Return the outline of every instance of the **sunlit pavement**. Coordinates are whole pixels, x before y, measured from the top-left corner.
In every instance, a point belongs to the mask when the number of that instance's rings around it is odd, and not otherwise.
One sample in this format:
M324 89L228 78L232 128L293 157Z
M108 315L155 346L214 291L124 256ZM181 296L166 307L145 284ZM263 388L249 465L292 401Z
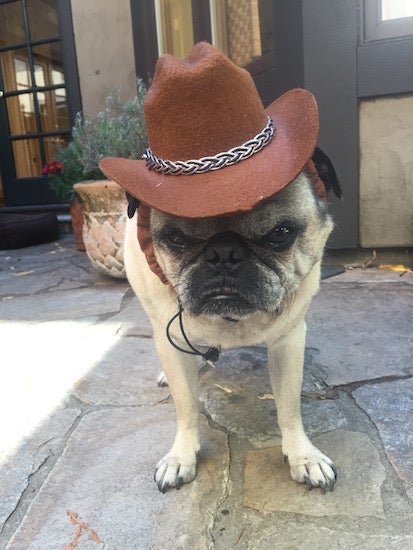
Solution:
M292 482L283 460L263 348L252 348L226 352L215 369L201 367L200 392L202 448L196 481L179 490L160 495L152 479L155 463L168 450L174 435L174 411L167 388L157 388L156 379L159 369L148 322L126 281L115 281L99 275L90 264L85 253L76 251L69 235L57 242L15 251L0 251L0 548L51 550L68 548L130 550L141 549L305 549L405 549L413 547L413 379L412 348L413 274L372 269L354 269L324 281L309 313L305 379L302 402L304 422L311 439L334 460L340 473L335 491L325 495Z

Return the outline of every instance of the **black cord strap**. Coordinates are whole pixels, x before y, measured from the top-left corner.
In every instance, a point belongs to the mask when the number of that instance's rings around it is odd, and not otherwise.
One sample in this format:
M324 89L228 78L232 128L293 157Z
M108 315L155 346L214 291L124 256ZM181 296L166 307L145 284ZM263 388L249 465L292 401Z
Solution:
M203 357L205 361L213 363L219 359L220 351L220 347L210 347L205 353L195 348L188 338L184 330L182 312L183 314L183 307L179 301L179 307L178 311L170 320L167 325L166 330L166 335L170 344L177 350L187 354L195 355ZM185 349L179 346L172 338L170 332L171 327L173 323L176 319L179 319L179 325L181 333L186 343L190 349Z

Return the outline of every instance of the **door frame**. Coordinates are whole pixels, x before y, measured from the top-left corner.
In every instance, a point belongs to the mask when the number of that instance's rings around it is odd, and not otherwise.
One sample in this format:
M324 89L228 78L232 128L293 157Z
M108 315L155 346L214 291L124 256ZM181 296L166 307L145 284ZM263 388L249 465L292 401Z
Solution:
M6 207L20 207L50 205L51 208L60 202L55 194L47 183L44 177L28 178L16 178L16 174L5 99L3 96L0 100L0 138L1 142L0 155L0 167L5 203ZM63 63L63 67L70 127L74 124L76 113L81 111L81 100L72 19L71 4L66 0L56 0L59 34ZM4 83L0 72L0 89L4 89ZM0 0L0 4L6 4L10 0ZM70 135L70 128L66 134ZM60 132L60 136L66 132Z
M286 91L296 87L304 87L314 94L318 104L320 121L319 144L331 158L337 170L344 191L344 202L340 201L330 196L330 207L337 227L327 245L331 248L353 248L359 245L359 131L357 65L357 50L359 27L359 2L332 2L328 0L314 0L307 2L300 0L274 0L274 25L275 47L271 66L254 74L254 79L264 103L267 104ZM157 57L157 51L153 2L130 0L131 4L137 74L147 79L153 72Z

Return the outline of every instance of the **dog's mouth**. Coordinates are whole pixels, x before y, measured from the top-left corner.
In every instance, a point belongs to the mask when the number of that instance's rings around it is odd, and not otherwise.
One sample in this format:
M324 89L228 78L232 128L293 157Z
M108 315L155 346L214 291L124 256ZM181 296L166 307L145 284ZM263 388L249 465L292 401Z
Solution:
M234 287L226 286L213 288L204 290L199 296L194 305L194 313L199 314L216 315L233 320L251 313L256 310L256 307L248 296L247 296Z
M231 287L225 287L221 289L215 289L208 292L204 298L204 299L209 300L229 300L238 298L241 296L239 292Z

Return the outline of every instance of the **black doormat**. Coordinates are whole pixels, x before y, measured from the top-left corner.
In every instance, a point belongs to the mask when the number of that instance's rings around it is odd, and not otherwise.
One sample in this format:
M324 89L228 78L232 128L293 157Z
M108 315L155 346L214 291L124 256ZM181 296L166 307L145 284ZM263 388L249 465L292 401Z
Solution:
M56 214L52 213L0 213L0 249L4 250L21 248L53 241L59 239L59 226Z

